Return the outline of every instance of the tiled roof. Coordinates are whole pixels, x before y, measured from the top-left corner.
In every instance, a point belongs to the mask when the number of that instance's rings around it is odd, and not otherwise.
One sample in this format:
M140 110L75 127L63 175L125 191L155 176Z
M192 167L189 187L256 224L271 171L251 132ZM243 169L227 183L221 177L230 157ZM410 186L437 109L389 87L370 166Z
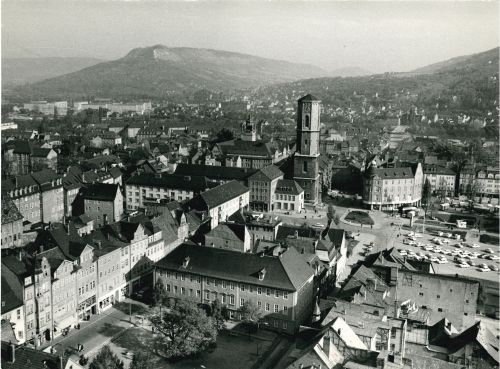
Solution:
M210 231L206 236L208 237L212 237L224 239L231 239L244 242L245 240L245 229L246 229L245 225L238 224L234 223L221 223L215 228Z
M189 176L173 174L164 174L159 177L152 173L144 173L132 177L127 181L127 185L138 185L150 187L155 187L171 189L189 190L196 192L201 192L211 187L215 187L215 184L211 184L205 176Z
M12 363L12 349L9 343L1 341L1 368L6 369L61 369L61 357L44 351L24 346L15 346L15 359ZM68 359L62 356L63 369L67 366ZM72 365L76 368L80 366Z
M454 176L456 173L452 170L449 168L443 166L431 164L426 164L423 166L423 170L424 174L436 174Z
M246 193L250 190L245 186L236 181L232 181L216 187L200 194L195 197L188 202L188 207L198 210L209 210Z
M43 148L33 147L32 150L32 156L39 157L44 157L46 158L52 150L51 148Z
M54 170L50 169L46 169L40 171L34 172L31 174L34 180L42 187L54 181L62 178L62 176L56 173Z
M2 285L1 292L1 313L2 315L15 309L23 306L23 301L14 293L13 288L8 282L7 279L2 276L1 281Z
M405 167L403 168L370 168L367 172L381 179L409 179L414 178L414 174L411 167Z
M277 166L273 165L270 165L263 168L262 168L256 173L249 177L249 180L267 180L271 181L284 175L283 173Z
M320 237L320 233L321 232L306 225L301 226L297 226L288 224L282 224L278 229L276 237L276 240L281 240L285 239L289 236L297 236L303 238L312 238L316 239Z
M89 185L83 190L82 194L83 198L89 200L110 201L114 201L119 190L119 184L94 183Z
M15 204L12 200L9 195L5 195L1 197L1 204L2 208L1 221L2 225L24 219L22 215Z
M223 154L228 155L237 156L235 155L250 156L254 156L258 157L271 158L274 151L272 146L270 143L261 141L251 141L235 140L232 145L227 144L219 145L220 148Z
M304 191L298 183L293 180L285 179L280 179L282 180L278 180L275 191L275 193L281 194L298 195Z
M184 164L180 163L177 167L174 174L182 175L201 176L205 176L210 179L219 180L226 180L224 181L235 180L243 181L258 171L256 169L231 167L214 166L191 164Z
M184 271L200 275L246 283L290 291L297 291L314 275L312 270L294 249L289 249L278 257L264 256L190 244L185 243L178 247L165 257L156 263L156 267L179 271ZM264 268L266 272L263 280L259 280L259 274ZM183 268L183 263L189 257L188 267Z

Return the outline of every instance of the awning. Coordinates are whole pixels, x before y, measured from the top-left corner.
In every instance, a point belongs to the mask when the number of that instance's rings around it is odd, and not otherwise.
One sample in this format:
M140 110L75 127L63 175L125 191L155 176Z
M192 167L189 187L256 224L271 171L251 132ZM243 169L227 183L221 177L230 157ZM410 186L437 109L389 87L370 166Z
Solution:
M77 319L74 317L72 315L61 320L54 320L54 326L58 329L60 330L72 326L72 325L77 323Z

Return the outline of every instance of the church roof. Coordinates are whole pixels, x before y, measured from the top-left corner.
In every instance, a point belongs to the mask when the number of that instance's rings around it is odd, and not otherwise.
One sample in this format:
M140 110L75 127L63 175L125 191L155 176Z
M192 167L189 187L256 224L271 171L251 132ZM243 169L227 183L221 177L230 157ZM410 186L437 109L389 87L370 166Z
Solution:
M298 99L298 102L302 102L317 101L321 101L321 100L310 94L308 94L302 97L303 98Z

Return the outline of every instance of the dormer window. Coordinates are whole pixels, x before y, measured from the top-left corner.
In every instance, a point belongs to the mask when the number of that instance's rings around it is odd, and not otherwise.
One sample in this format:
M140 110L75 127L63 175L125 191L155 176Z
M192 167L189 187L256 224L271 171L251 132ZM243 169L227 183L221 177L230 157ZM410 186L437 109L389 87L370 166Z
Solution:
M266 269L264 268L260 270L259 273L259 280L262 280L260 281L264 280L266 273Z
M188 256L184 258L183 263L183 267L186 268L188 267L190 261L190 257Z

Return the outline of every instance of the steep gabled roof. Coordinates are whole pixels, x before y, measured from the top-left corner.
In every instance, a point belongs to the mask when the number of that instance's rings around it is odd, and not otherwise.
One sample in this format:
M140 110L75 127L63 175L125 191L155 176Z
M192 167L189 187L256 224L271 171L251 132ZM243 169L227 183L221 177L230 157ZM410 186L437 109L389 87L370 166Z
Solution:
M89 200L110 201L114 201L119 190L119 184L94 183L87 186L82 192L82 198Z
M249 177L249 180L266 180L271 181L284 175L283 173L277 166L273 165L270 165L263 168L262 168L256 173Z
M175 174L182 175L192 175L205 176L210 179L228 181L233 180L244 181L258 170L249 168L228 167L192 164L187 164L181 163L176 166Z
M244 194L250 190L245 186L236 181L232 181L216 187L200 194L195 197L188 202L188 206L193 209L200 210L208 210L216 207L228 201Z

